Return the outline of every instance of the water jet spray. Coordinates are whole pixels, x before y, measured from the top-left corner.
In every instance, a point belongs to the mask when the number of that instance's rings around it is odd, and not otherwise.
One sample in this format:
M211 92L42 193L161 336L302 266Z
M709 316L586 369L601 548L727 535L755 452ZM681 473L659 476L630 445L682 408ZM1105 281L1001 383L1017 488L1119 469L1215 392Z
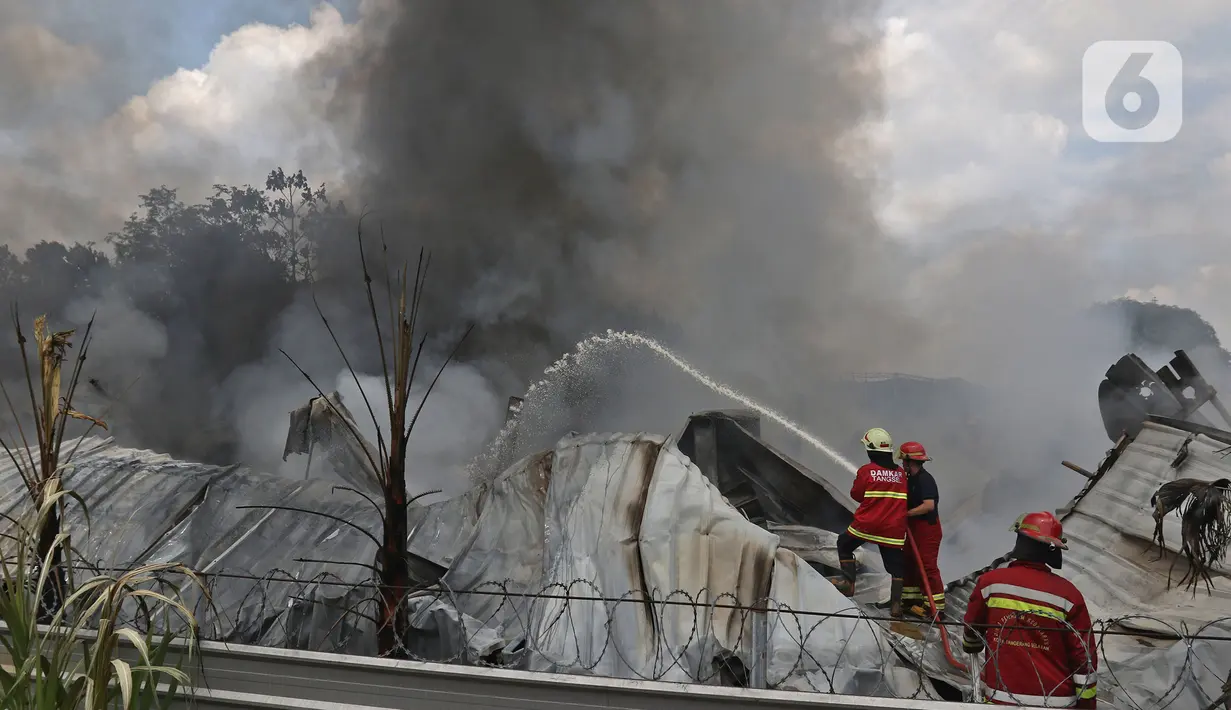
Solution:
M598 334L578 342L573 351L564 355L543 371L544 377L528 387L522 398L521 412L533 404L537 393L550 384L555 377L564 373L586 358L605 353L616 348L643 348L671 364L712 391L752 409L791 432L853 475L858 467L820 438L803 429L800 425L774 409L759 403L728 385L715 381L655 339L639 334L608 329L605 334ZM479 462L491 462L493 454L504 447L522 420L519 415L508 419L505 425L489 445L468 467L473 476L481 469Z

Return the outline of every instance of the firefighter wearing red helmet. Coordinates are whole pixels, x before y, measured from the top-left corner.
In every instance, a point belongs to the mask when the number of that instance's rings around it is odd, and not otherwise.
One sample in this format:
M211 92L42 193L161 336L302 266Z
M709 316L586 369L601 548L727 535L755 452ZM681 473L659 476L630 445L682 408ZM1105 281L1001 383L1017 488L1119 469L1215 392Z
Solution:
M1007 566L985 572L977 581L964 618L963 649L975 655L986 648L987 653L981 678L986 701L992 704L1071 707L1093 710L1097 702L1097 653L1091 629L1092 623L1083 595L1072 583L1048 568L1061 568L1063 550L1068 549L1061 524L1050 512L1036 512L1021 516L1011 529L1018 534L1012 561Z
M931 460L921 442L904 442L898 449L898 457L908 476L908 507L907 512L908 534L919 556L918 562L908 550L904 562L904 584L902 598L911 613L917 616L931 616L934 608L936 616L943 616L945 607L944 583L939 571L938 557L943 534L938 508L938 487L934 478L923 464Z
M861 440L870 461L857 470L850 494L858 504L853 521L837 539L837 549L842 576L831 581L848 597L853 597L857 575L857 564L854 553L857 548L869 542L878 546L886 571L892 579L889 604L891 616L897 618L902 615L903 561L903 548L906 536L907 481L905 472L894 463L894 452L892 440L888 432L881 428L874 428L867 431Z

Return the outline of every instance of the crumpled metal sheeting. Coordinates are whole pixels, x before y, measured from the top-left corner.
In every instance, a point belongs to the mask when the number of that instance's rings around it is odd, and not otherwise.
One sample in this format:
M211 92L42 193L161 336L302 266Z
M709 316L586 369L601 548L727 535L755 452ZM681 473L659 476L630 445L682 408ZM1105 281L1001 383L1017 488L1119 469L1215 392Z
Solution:
M662 677L656 670L656 632L653 613L647 613L648 595L642 581L643 510L663 438L638 435L592 435L562 440L555 449L545 507L543 576L539 585L550 595L599 596L620 601L539 600L530 616L531 651L528 661L530 670L569 670L577 667L603 677Z
M763 602L771 593L773 561L778 537L744 519L673 443L664 446L655 465L641 527L639 546L647 591L675 602L750 607ZM753 663L751 614L738 609L673 605L661 607L662 630L656 659L664 680L682 681L711 678L717 683L711 660L723 650L735 655L749 669Z
M212 635L237 642L279 646L287 645L288 624L273 622L299 597L321 601L325 607L312 606L314 614L356 596L348 587L371 580L371 572L364 565L371 565L376 549L372 540L355 528L320 515L261 507L278 506L322 513L350 522L380 537L379 517L369 502L349 492L334 491L331 483L319 481L293 481L239 469L211 486L199 506L151 552L147 562L179 561L204 573L217 572L267 579L263 583L225 577L210 577L214 611L199 614L214 624ZM346 609L334 609L335 621L343 616ZM290 581L291 577L322 582ZM350 615L351 623L361 617Z
M88 563L106 568L131 566L169 530L209 483L226 474L231 468L183 463L168 456L116 447L110 438L90 437L77 446L77 440L65 441L62 450L63 459L76 447L76 452L63 471L63 487L80 495L87 503L92 531L97 534L87 535L86 515L79 505L71 502L67 507L65 529L73 534L73 543L80 558ZM30 502L19 472L8 456L1 456L0 464L0 512L11 518L30 510Z
M1188 456L1177 471L1170 465L1191 433L1148 420L1140 433L1098 481L1061 511L1069 547L1060 574L1073 581L1083 593L1095 622L1117 621L1110 629L1192 634L1211 622L1231 618L1231 580L1224 574L1214 575L1215 589L1211 596L1201 584L1196 593L1175 586L1188 567L1184 559L1176 562L1171 591L1167 591L1167 573L1180 542L1178 517L1173 513L1166 520L1164 530L1169 553L1157 561L1158 549L1150 545L1154 527L1150 498L1162 483L1185 477L1213 480L1231 476L1231 460L1218 453L1226 445L1199 434L1188 445ZM1116 698L1118 707L1155 707L1148 698L1173 698L1168 710L1204 709L1198 698L1216 698L1231 659L1228 642L1208 642L1109 634L1097 637L1100 657L1100 700ZM950 619L961 619L980 571L949 585L946 602ZM1005 531L1006 550L1013 544L1012 534ZM1219 636L1217 624L1205 633Z
M424 594L410 603L418 653L426 657L488 659L497 650L517 665L633 678L660 677L719 683L715 658L734 655L748 666L756 661L749 612L661 604L664 598L755 606L767 596L793 600L791 606L812 611L833 611L850 606L819 573L779 546L777 536L745 520L667 439L639 434L567 437L552 451L525 458L493 483L453 500L411 509L416 531L411 549L452 566L440 593ZM378 532L377 514L367 502L324 481L298 481L233 467L195 466L146 452L121 449L108 440L89 440L78 453L76 472L100 514L92 517L95 531L122 524L138 526L108 548L110 559L125 562L180 561L211 573L238 573L267 578L263 581L217 576L209 578L218 613L201 619L206 634L252 643L373 653L373 629L349 611L371 598L371 590L352 586L369 578L373 541L348 525L306 512L248 509L239 506L280 505L331 514ZM784 687L902 694L878 680L871 692L862 670L844 671L845 658L882 657L877 630L860 635L857 620L817 619L825 628L812 632L785 612L767 619L767 680L783 679ZM508 582L532 594L554 583L557 595L642 598L656 592L658 604L571 601L564 619L551 599L508 600L492 594ZM22 494L15 471L0 469L0 483L12 508ZM67 524L79 536L76 518Z
M223 467L177 461L166 455L118 447L111 438L91 437L81 442L64 473L64 486L82 496L90 509L90 535L79 506L69 505L65 525L84 561L110 571L156 562L180 562L199 571L280 579L321 579L339 584L264 581L226 576L207 576L213 602L206 608L198 594L184 600L195 608L206 635L265 645L289 645L339 639L331 648L362 654L369 634L354 634L355 615L346 612L371 592L350 588L371 576L361 565L371 565L375 547L370 539L345 525L316 515L288 511L240 510L243 505L283 505L333 514L379 534L379 519L369 503L349 493L333 491L330 482L297 481L236 466ZM0 505L9 516L28 505L20 476L10 460L0 467ZM311 557L330 562L302 563L295 559ZM64 456L78 444L75 440L64 443ZM322 602L296 604L297 598Z
M1188 642L1177 642L1166 648L1137 654L1130 659L1113 665L1099 674L1100 703L1110 702L1112 708L1166 708L1170 710L1206 710L1219 695L1224 683L1231 679L1231 650L1227 641L1198 639ZM1231 638L1231 621L1204 627L1202 635Z
M528 630L532 597L504 597L496 593L506 590L515 594L538 594L542 588L544 508L553 451L526 456L494 480L455 498L414 509L411 513L410 551L451 568L441 581L441 590L460 615L456 621L467 625L453 635L498 633L510 648L522 645ZM459 657L477 658L492 652L487 642L479 639L460 657L452 641L438 648L423 648L422 658L450 659Z
M714 659L735 657L748 669L758 660L752 627L755 615L743 609L712 608L721 605L753 606L781 596L792 609L824 612L856 609L824 577L788 550L779 548L777 536L742 518L669 439L641 434L569 436L558 443L548 461L529 457L516 464L477 500L481 506L472 536L498 538L509 530L530 532L518 522L511 529L507 518L532 516L536 480L546 483L538 546L518 538L488 549L469 540L455 545L454 569L468 570L472 585L451 584L455 608L466 604L467 591L481 590L534 566L509 554L516 548L542 551L542 575L535 583L522 576L515 583L532 591L602 598L591 600L538 599L523 610L527 616L507 614L484 623L484 630L496 630L516 658L522 654L515 623L529 618L524 648L526 668L619 677L720 683ZM789 688L908 696L918 692L918 676L901 673L880 628L864 620L776 613L772 605L766 619L766 680ZM437 504L424 520L464 519L472 513L445 508L475 504L472 498ZM471 658L491 651L490 637L485 634L466 649ZM427 555L444 554L445 540L441 535L434 544L415 548ZM479 614L463 614L456 623L484 622ZM698 601L709 606L675 605L663 601ZM483 558L481 571L475 571L473 556Z
M467 547L475 532L488 486L484 484L461 495L425 505L411 504L408 511L409 551L446 567L450 566ZM510 469L504 476L516 475L516 469Z
M892 646L876 622L860 618L826 617L793 611L809 612L821 609L852 616L863 611L860 606L840 593L831 583L790 550L778 547L775 555L769 615L769 662L767 666L767 680L770 686L876 696L896 696L913 694L892 686L886 671L896 664Z
M1188 566L1182 559L1176 564L1170 592L1167 588L1167 573L1173 559L1171 554L1156 562L1157 548L1150 549L1154 525L1150 498L1161 484L1185 477L1212 480L1231 476L1231 460L1218 453L1226 444L1198 435L1188 445L1188 455L1177 471L1170 466L1190 433L1154 422L1146 422L1139 436L1123 451L1119 458L1063 520L1070 543L1062 573L1082 590L1094 616L1104 618L1143 614L1163 619L1175 626L1182 622L1197 624L1231 616L1231 580L1224 565L1216 576L1214 596L1209 596L1201 584L1195 600L1191 591L1175 586ZM1180 520L1174 512L1163 521L1168 551L1178 552L1180 541Z
M465 659L475 661L486 659L492 654L503 649L508 645L501 633L502 627L492 625L458 611L456 601L427 594L413 598L408 602L412 632L408 635L406 649L412 657L425 660L438 659L442 660Z
M884 680L892 685L894 696L940 699L930 683L922 682L915 668L920 669L927 677L938 678L960 688L968 685L968 680L954 670L945 656L936 626L919 623L912 626L923 633L922 639L891 633L883 636L886 642L884 657L891 655L894 649L908 661L908 665L898 663L896 657L890 666L875 669L885 671ZM780 548L787 548L804 561L825 565L836 570L838 566L837 533L806 526L769 524L769 530L780 536ZM854 611L873 607L889 597L890 577L885 571L877 547L869 544L858 548L855 554L859 566ZM871 671L878 661L883 664L885 659L852 659L848 662L864 671L859 683L875 685L881 676ZM877 617L887 616L888 610L875 609ZM824 687L825 678L814 680L818 687ZM784 603L784 598L775 595L775 602ZM791 625L798 623L792 618ZM802 620L810 617L798 616ZM870 691L863 694L876 694Z
M779 545L790 550L808 562L826 566L833 570L832 574L838 574L839 564L836 544L838 535L827 530L801 525L781 525L770 523L766 529L779 536ZM873 604L888 599L891 579L884 569L878 547L870 543L856 549L855 556L858 566L855 600L863 604Z
M354 424L356 420L343 402L340 393L336 392L312 398L308 403L290 413L288 432L283 457L284 462L291 453L309 454L318 444L332 467L333 473L350 486L367 494L379 497L381 493L381 474L379 470L381 456L376 447L362 437Z

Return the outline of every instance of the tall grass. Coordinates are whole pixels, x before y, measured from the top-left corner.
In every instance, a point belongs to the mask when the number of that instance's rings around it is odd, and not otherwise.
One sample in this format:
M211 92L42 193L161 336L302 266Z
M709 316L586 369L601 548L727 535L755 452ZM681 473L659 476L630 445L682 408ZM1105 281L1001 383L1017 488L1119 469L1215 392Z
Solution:
M23 415L2 383L0 389L14 422L17 440L6 434L0 441L26 492L20 511L0 516L7 529L0 533L0 620L8 627L0 632L0 710L139 708L169 708L175 693L192 690L183 665L191 662L197 651L197 624L171 577L206 591L203 582L187 568L176 564L147 565L116 575L100 574L77 580L71 535L64 528L66 506L74 503L81 507L89 534L88 508L81 497L63 487L63 474L69 469L76 446L63 451L68 420L86 420L89 429L106 423L75 410L71 402L87 355L91 320L66 383L62 373L74 330L51 332L43 316L35 320L34 334L37 351L37 374L33 371L19 317L14 309L15 334L25 368L29 410Z
M39 532L50 509L77 498L70 492L57 489L58 481L51 480L42 507L17 518L9 517L10 528L3 538L7 554L0 559L0 618L7 628L0 636L4 656L0 674L0 710L82 710L168 708L175 693L192 690L184 667L196 656L197 641L196 622L168 577L179 577L204 589L204 584L189 570L177 564L148 565L116 575L100 575L74 580L59 608L42 624L42 601L51 578L51 553L41 560L34 556L39 544ZM60 533L52 543L67 564L73 560L68 533Z

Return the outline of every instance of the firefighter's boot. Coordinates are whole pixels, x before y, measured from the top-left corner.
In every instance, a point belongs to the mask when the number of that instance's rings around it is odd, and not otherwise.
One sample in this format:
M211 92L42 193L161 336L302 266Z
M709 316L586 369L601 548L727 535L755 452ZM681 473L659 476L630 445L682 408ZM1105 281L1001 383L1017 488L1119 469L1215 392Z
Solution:
M903 593L904 579L896 577L891 579L890 598L890 607L889 609L890 617L894 619L901 619L903 615L902 595Z
M841 577L828 578L840 592L849 598L854 596L855 584L857 573L857 565L856 560L852 559L847 560L840 560Z

